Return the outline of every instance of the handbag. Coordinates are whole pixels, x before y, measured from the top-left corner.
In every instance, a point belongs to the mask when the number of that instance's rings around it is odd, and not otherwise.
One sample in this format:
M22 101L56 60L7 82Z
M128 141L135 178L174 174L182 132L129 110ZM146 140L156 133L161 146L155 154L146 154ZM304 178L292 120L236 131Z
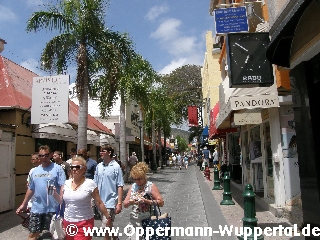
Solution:
M56 212L56 214L52 217L50 225L50 232L52 235L52 239L59 240L61 240L65 238L66 234L62 224L63 220L65 205L64 201L63 203L58 206Z
M22 214L18 214L18 216L22 218L23 221L21 223L22 226L27 229L29 228L30 214L29 208L28 210L23 213L27 213L27 215L25 216Z
M151 227L153 230L153 235L148 237L148 239L153 240L160 240L158 239L166 240L170 240L171 238L171 217L168 216L168 213L163 214L162 215L160 210L159 205L152 200L153 204L153 215L155 215L147 219L141 221L144 232L145 234ZM158 229L158 231L162 236L158 235L157 232L157 228L162 228L163 230ZM169 230L165 231L164 228L169 228ZM158 207L158 211L157 212L156 206ZM145 235L143 237L145 240Z

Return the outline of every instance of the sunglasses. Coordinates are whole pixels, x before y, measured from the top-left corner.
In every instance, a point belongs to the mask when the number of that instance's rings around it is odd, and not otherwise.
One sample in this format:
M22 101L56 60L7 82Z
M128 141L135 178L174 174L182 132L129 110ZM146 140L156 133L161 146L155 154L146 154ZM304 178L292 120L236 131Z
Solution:
M143 179L144 178L133 178L134 181L139 181Z
M70 168L73 169L74 169L74 168L78 170L79 169L81 169L85 166L81 165L70 165Z
M43 154L43 155L41 154L37 155L41 158L42 157L47 157L51 154L48 153L47 154Z

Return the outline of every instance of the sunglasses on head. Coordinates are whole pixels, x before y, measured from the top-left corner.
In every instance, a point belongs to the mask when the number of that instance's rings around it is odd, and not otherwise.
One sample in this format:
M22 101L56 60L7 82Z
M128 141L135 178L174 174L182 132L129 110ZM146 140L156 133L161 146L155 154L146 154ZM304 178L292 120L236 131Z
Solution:
M74 169L81 169L85 166L81 165L71 165L70 168L72 169L76 168Z
M39 154L37 155L41 158L42 157L48 157L49 155L49 153L45 154L41 155L43 154Z

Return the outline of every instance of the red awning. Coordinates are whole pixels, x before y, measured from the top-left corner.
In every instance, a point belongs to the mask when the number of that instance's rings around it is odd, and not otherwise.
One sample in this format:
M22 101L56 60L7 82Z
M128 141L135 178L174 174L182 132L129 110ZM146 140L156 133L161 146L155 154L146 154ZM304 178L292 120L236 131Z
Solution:
M216 127L216 122L219 112L219 103L218 101L212 110L211 108L210 115L210 122L209 135L209 139L218 138L216 137L224 136L226 133L231 132L237 132L237 130L236 128L218 129Z

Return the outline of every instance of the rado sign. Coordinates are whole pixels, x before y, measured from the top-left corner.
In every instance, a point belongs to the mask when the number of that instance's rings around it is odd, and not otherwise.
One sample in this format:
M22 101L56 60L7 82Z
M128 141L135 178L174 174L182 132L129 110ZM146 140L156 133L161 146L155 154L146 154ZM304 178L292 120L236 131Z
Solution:
M278 95L258 95L260 96L244 97L232 97L231 100L231 107L233 110L244 109L264 108L279 107L279 104Z

